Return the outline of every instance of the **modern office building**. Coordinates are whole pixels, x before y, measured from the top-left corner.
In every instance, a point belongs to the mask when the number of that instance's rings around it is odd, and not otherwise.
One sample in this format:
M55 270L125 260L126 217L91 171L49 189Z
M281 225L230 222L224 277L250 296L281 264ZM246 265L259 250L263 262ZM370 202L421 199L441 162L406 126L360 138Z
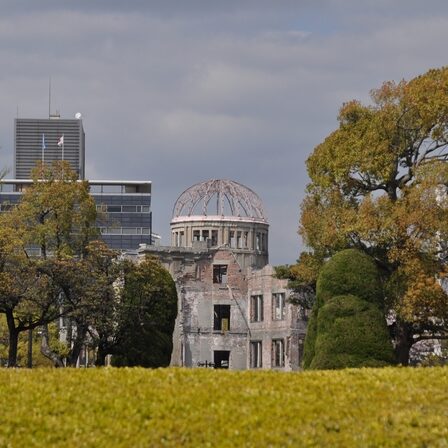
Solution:
M89 184L91 194L95 200L97 208L97 226L102 239L110 248L124 252L134 251L138 249L141 244L151 245L152 222L151 205L151 181L101 181L91 180ZM0 184L0 212L8 211L20 202L23 193L33 182L29 179L5 179Z
M34 119L16 118L14 124L15 147L14 160L14 175L16 179L30 179L32 170L38 161L43 161L50 163L56 160L65 160L69 162L71 167L78 175L79 179L84 179L85 175L85 135L81 118L77 119L61 119L58 114L46 119Z
M85 179L85 134L81 118L69 119L61 119L58 114L46 119L16 119L14 124L15 134L14 169L15 179L5 179L0 182L0 212L7 211L20 202L23 192L32 184L31 175L32 170L38 161L49 163L58 160L65 160L69 162L72 169L76 171L80 180ZM152 245L151 181L101 180L93 180L89 182L91 193L96 202L98 215L97 224L101 237L110 248L124 252L135 252L141 244Z
M102 238L110 248L123 251L137 250L141 244L151 244L152 224L151 201L151 181L121 181L93 180L89 182L91 194L95 200L98 214L97 222Z

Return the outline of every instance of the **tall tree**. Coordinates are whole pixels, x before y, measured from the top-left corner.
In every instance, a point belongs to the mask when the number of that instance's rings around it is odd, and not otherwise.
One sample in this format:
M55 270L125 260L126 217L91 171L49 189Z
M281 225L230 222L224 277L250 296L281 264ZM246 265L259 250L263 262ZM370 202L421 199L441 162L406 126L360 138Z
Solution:
M0 312L6 315L10 339L9 348L9 366L16 366L18 335L22 332L42 325L44 338L42 348L46 355L52 355L45 340L48 333L47 325L58 317L73 311L77 301L81 299L80 287L83 283L80 279L80 268L77 261L83 258L87 242L95 236L95 203L89 194L88 183L77 181L75 173L71 171L67 162L57 162L50 166L40 164L33 172L33 184L24 192L21 202L8 213L2 215L0 230L0 273L2 280L0 287ZM40 257L29 257L32 248L40 250ZM57 362L57 357L53 357L53 361Z
M440 283L447 272L448 210L447 187L448 183L448 67L432 70L407 82L386 82L380 88L371 91L372 104L364 105L357 101L351 101L343 105L339 113L339 127L317 146L307 161L308 173L311 179L302 208L299 232L311 250L301 260L294 271L299 280L303 273L318 272L315 268L337 251L351 247L359 248L372 256L381 269L389 312L395 319L393 331L398 359L403 365L408 363L410 347L416 342L424 339L448 337L448 298Z

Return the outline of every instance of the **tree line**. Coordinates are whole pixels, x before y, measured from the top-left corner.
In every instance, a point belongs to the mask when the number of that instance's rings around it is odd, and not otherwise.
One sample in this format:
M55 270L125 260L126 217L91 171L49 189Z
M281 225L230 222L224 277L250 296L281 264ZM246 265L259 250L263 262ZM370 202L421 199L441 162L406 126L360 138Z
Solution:
M106 357L111 353L114 364L121 365L163 366L169 364L172 346L171 337L177 310L177 297L174 283L169 274L154 258L148 258L137 264L120 256L100 240L96 224L97 214L95 201L89 193L88 181L79 181L67 162L59 161L51 165L39 164L33 172L33 182L23 193L21 201L9 211L0 214L0 313L7 329L8 367L17 366L19 336L36 329L39 334L42 354L56 366L75 366L84 345L88 343L96 353L95 365L104 365ZM65 342L61 343L54 328L62 317L64 321Z

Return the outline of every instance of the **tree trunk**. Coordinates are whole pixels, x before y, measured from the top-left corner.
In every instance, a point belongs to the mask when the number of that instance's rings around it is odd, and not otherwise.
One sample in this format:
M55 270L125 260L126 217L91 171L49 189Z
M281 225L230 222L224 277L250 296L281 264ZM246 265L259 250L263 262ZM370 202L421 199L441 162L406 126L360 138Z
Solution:
M409 363L409 358L410 350L414 342L413 337L410 326L408 324L398 321L396 323L396 336L395 334L396 343L395 350L398 363L406 367Z
M67 364L71 367L76 367L77 361L81 352L83 344L84 344L87 332L87 328L83 325L77 324L76 330L76 334L71 351L67 359Z
M49 359L54 363L55 367L64 367L63 361L62 360L58 354L52 351L49 345L49 339L48 326L46 323L42 328L42 333L41 352L43 355Z
M7 310L6 314L9 336L8 364L8 367L17 367L17 358L18 342L19 332L16 327L12 310Z
M108 355L110 351L108 342L101 338L100 339L99 341L97 355L95 363L96 366L100 367L105 365L106 356Z

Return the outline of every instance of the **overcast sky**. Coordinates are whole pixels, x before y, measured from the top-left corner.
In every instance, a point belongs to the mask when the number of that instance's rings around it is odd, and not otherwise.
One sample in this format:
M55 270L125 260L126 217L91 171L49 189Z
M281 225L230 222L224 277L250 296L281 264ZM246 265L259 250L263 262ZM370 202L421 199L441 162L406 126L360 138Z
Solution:
M63 118L72 118L76 112L82 112L86 138L86 170L88 178L104 179L151 180L153 184L153 208L154 230L162 235L164 244L169 244L169 224L173 205L179 194L192 184L212 178L233 179L254 189L263 200L270 224L270 257L273 264L293 263L302 247L297 231L300 205L308 179L304 162L312 151L337 124L338 110L342 103L354 98L367 102L369 90L388 80L408 79L448 62L448 0L380 0L370 1L348 0L239 0L235 1L193 0L161 1L137 0L71 1L57 0L0 0L0 166L13 167L13 121L17 114L23 118L46 118L48 114L48 79L52 77L52 112L58 110Z

